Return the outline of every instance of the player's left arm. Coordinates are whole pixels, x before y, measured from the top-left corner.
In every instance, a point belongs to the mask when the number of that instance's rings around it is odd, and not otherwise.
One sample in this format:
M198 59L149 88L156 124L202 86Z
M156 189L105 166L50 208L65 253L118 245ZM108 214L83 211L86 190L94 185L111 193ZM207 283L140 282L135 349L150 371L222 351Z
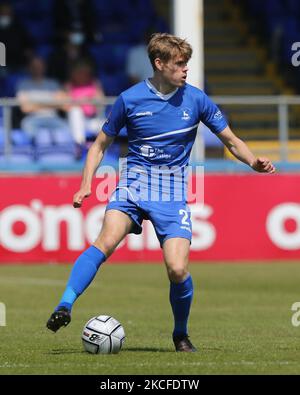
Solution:
M234 156L239 160L248 165L254 170L258 172L267 173L275 173L275 167L269 159L265 157L260 157L256 158L247 145L239 138L233 133L228 125L224 130L217 134L218 137Z

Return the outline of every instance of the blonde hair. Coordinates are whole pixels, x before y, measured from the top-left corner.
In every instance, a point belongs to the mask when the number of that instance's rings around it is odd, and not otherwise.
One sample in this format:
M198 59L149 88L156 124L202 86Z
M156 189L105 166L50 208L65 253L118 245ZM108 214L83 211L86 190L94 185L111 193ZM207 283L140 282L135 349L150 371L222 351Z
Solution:
M167 62L173 58L177 56L182 56L185 61L188 62L192 55L192 48L190 44L186 40L167 33L156 33L151 36L150 41L148 45L148 55L151 63L154 70L156 69L155 64L155 59L158 58L162 60L163 62Z

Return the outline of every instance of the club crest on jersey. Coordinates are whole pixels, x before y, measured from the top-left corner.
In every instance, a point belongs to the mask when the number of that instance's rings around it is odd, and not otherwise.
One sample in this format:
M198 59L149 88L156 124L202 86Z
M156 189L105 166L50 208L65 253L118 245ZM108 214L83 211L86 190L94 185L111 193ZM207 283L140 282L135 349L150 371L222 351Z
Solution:
M190 120L191 116L190 118L190 109L186 108L184 109L182 109L181 112L181 119L184 120Z

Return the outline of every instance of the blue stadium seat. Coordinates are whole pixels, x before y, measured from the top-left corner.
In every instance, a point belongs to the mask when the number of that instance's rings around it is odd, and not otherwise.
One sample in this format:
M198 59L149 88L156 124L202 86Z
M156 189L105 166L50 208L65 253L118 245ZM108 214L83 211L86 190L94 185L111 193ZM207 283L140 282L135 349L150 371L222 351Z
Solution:
M300 14L300 4L299 0L286 0L286 7L288 11L288 13L295 16L299 16Z
M35 54L39 57L40 57L46 61L47 61L49 57L54 50L54 49L53 45L49 44L39 44L41 45L37 45L35 49Z
M35 149L35 156L38 162L45 163L69 163L75 161L75 145L73 141L72 136L65 131L55 130L51 131L46 129L41 129L34 139Z
M53 148L46 151L39 151L37 157L37 162L41 164L56 164L54 165L70 164L75 162L75 155L72 153L64 152L60 152Z
M121 43L123 44L130 43L131 41L131 37L129 33L129 26L126 25L125 21L121 22L123 23L118 22L117 24L109 24L106 26L102 25L101 32L103 42L112 44L116 45Z
M54 2L53 0L44 0L40 1L32 0L10 0L16 15L20 20L33 19L43 19L52 17L53 8Z
M21 165L26 164L30 164L34 163L34 156L31 154L21 153L15 152L13 151L10 155L8 159L0 152L0 164L7 165L8 163L11 164Z
M18 82L27 77L29 75L25 72L19 71L21 72L15 72L8 75L5 79L3 83L3 91L1 92L1 96L14 97L15 97L16 93L16 90Z
M99 76L100 81L101 80L105 94L108 96L118 96L121 92L129 87L128 77L127 77L126 73L121 71L121 72L116 73L112 74L101 73Z
M13 162L24 163L33 162L34 160L34 150L32 146L30 145L26 145L28 146L12 146L12 155L11 153L12 158L11 160L15 161Z
M26 29L29 33L34 41L36 45L49 44L49 42L51 42L53 35L53 24L51 19L47 18L43 19L33 20L32 19L24 20L23 23Z
M49 130L45 128L41 128L34 138L34 143L36 147L42 148L47 147L51 147L54 145L57 147L67 147L68 151L72 150L73 148L74 142L71 134L69 133L65 130L58 130L60 129L53 130Z
M20 129L13 129L11 132L11 139L12 143L14 146L23 147L27 147L32 145L31 139L25 132Z
M127 44L113 44L105 43L103 44L93 44L89 46L89 51L96 63L97 69L99 72L104 71L109 73L113 73L115 71L126 68L125 67L128 51L131 45Z
M97 17L97 20L102 21L100 20L111 19L114 15L114 14L118 8L115 6L117 5L115 1L113 0L108 1L106 0L93 0L92 2L93 8ZM122 3L123 2L119 2L117 3Z
M73 150L74 142L72 135L65 130L58 130L58 129L52 131L52 140L55 145L60 146L68 146L69 149Z
M35 136L34 141L35 145L38 147L51 146L52 142L51 134L49 130L45 129L40 129L38 134Z
M21 136L21 131L17 130L13 130L11 134L11 149L9 158L9 162L18 164L29 163L34 161L34 150L31 144L29 139ZM0 163L7 164L7 159L4 155L4 132L3 127L0 127Z
M125 0L121 1L117 0L94 0L93 2L97 23L99 27L99 33L102 37L103 42L116 44L121 43L130 43L132 44L140 41L146 31L155 24L158 19L155 12L152 0ZM159 30L157 25L155 30Z
M284 15L285 11L285 8L283 2L280 0L275 1L273 0L264 0L264 1L260 3L263 4L265 14L270 15L270 14L277 15Z

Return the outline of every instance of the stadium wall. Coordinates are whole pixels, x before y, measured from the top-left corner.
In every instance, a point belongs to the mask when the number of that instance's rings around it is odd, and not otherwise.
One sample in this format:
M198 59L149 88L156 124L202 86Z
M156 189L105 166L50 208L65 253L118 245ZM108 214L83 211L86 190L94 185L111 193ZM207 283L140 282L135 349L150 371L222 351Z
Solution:
M205 178L204 204L190 204L193 224L193 239L191 247L191 261L225 261L291 259L300 260L300 174L284 174L268 176L243 174L233 175L207 174ZM86 246L94 240L99 231L105 210L105 203L99 203L95 192L99 186L100 180L94 179L92 196L85 201L82 209L73 209L72 198L80 183L81 177L77 175L2 176L0 178L1 199L0 204L0 263L29 263L72 262ZM162 260L162 254L152 226L149 221L144 221L143 231L142 235L129 235L110 258L110 262L158 262Z

